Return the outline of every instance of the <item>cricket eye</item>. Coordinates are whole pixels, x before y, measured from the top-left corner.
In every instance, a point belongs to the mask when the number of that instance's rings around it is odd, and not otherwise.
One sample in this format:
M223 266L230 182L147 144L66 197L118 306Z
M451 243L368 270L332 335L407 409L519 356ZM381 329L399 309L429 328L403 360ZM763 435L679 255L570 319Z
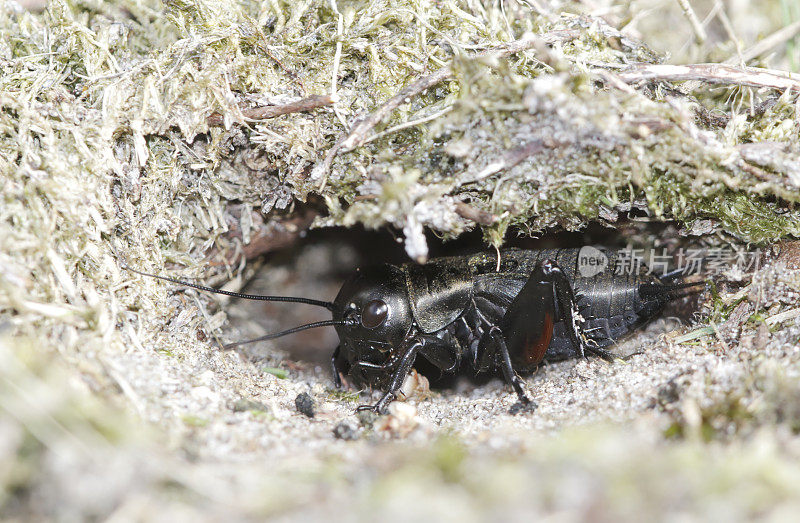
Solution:
M369 329L373 329L381 325L385 322L388 315L388 307L386 303L381 300L372 300L364 306L361 317L361 322L364 327Z

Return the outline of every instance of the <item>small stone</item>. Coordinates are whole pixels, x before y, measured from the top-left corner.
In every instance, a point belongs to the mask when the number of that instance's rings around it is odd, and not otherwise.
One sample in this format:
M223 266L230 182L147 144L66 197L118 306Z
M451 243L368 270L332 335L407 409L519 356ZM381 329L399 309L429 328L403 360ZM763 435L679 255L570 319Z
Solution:
M421 420L417 415L417 409L412 405L404 403L393 402L389 406L389 411L388 415L380 417L374 425L374 430L378 433L382 434L391 438L402 438L406 437L414 431L420 424Z
M657 392L657 400L659 405L664 406L678 402L680 399L681 391L681 387L675 378L673 378L659 388Z
M509 410L509 414L514 415L530 413L534 412L538 405L532 401L524 402L518 401L512 405Z
M363 410L357 412L357 417L362 427L367 428L372 428L375 422L378 418L378 414L370 410Z
M341 421L333 428L332 432L335 438L350 441L358 439L359 434L357 428L353 426L350 422L345 421Z
M296 397L295 401L295 405L298 411L303 414L312 419L315 415L315 402L313 398L307 393L303 392Z
M424 399L430 398L431 396L429 381L425 376L417 372L416 369L412 369L406 377L400 390L400 393L397 400L404 401L411 398Z

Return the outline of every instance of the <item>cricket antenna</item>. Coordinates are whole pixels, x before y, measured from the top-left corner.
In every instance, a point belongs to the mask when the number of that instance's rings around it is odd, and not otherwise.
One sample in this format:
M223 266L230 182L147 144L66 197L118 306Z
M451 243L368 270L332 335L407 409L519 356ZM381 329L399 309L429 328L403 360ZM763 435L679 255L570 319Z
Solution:
M311 323L292 328L282 331L266 335L253 339L226 344L221 347L227 351L242 345L262 341L270 340L305 330L319 327L328 326L341 325L348 322L341 320L326 320Z
M335 305L331 302L312 299L302 297L280 296L258 295L246 294L216 289L202 285L196 284L173 278L152 274L133 269L125 265L121 265L123 269L138 274L177 284L207 292L225 295L244 299L262 301L270 301L300 303L323 307L333 312ZM317 327L322 325L313 325ZM312 328L307 326L304 328Z

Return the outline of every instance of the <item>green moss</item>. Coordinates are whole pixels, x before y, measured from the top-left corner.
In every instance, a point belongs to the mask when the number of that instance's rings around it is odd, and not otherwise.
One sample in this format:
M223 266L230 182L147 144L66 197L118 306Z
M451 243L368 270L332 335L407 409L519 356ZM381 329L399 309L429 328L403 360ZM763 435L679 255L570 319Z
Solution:
M768 316L765 311L757 311L752 314L748 317L747 322L755 325L759 325L765 321Z
M679 438L696 437L705 442L723 439L729 439L735 437L745 427L750 427L756 418L751 409L745 402L744 398L736 393L728 393L710 403L699 408L699 418L691 421L681 415L676 415L674 421L668 425L664 432L664 436L668 438Z
M261 415L268 414L270 410L269 407L258 401L242 398L238 398L233 404L231 409L235 412L249 412L255 415Z
M445 481L452 482L460 481L465 471L463 470L464 462L467 456L467 450L462 442L453 435L446 435L439 438L436 442L434 449L434 466L439 469Z
M350 208L336 210L330 223L350 224L359 221L374 227L386 221L405 227L409 216L420 215L419 221L441 232L447 238L473 225L453 215L451 204L466 197L477 207L504 218L489 227L487 234L496 245L509 224L531 234L556 225L574 230L599 217L599 201L611 202L612 208L643 199L655 219L680 221L688 225L700 218L711 218L730 234L746 242L765 243L800 234L800 215L794 204L800 197L798 191L787 188L779 176L762 173L760 182L754 176L760 167L730 161L735 152L721 128L702 135L684 113L694 111L692 104L681 105L665 99L629 96L598 88L583 71L567 66L564 72L548 75L548 68L529 68L528 62L515 57L497 64L460 59L454 68L456 81L440 88L451 90L453 110L420 130L400 131L340 157L330 178L331 188L344 194ZM516 148L557 135L560 142L512 166L481 175L488 165L503 162ZM360 185L383 187L384 199L368 201L354 199ZM363 181L364 173L382 173L372 181ZM623 56L618 53L604 58L612 61ZM740 135L739 140L748 140L752 135ZM785 102L774 105L782 111ZM427 184L427 193L418 186ZM407 187L406 176L414 185Z
M279 379L287 379L288 375L287 371L283 369L274 367L265 367L261 369L267 373L273 375Z
M200 428L208 426L209 420L198 416L190 414L185 414L181 416L181 420L187 425L191 427Z
M331 389L327 389L327 395L328 399L334 400L339 402L360 403L360 391L352 391Z

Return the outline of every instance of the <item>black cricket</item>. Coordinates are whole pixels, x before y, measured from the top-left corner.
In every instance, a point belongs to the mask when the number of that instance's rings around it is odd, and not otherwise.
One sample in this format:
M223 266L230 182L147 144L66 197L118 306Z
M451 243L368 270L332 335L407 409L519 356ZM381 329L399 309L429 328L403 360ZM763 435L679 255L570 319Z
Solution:
M644 264L633 264L620 272L616 251L586 247L566 249L536 250L510 249L504 251L434 259L425 264L383 265L371 270L359 271L345 283L333 302L297 297L249 295L210 288L167 277L130 271L198 289L247 299L303 303L324 307L332 312L332 320L312 323L247 341L228 344L225 348L275 338L314 327L334 325L341 341L330 358L336 387L342 387L342 375L348 375L357 385L381 389L385 393L375 404L358 407L382 413L395 398L416 360L421 357L445 373L453 373L466 364L476 373L501 371L507 383L513 387L522 406L531 405L518 374L530 372L543 362L592 355L611 360L613 356L606 347L656 316L668 302L683 295L680 291L701 284L676 281L683 275L678 271L658 276L650 273Z

